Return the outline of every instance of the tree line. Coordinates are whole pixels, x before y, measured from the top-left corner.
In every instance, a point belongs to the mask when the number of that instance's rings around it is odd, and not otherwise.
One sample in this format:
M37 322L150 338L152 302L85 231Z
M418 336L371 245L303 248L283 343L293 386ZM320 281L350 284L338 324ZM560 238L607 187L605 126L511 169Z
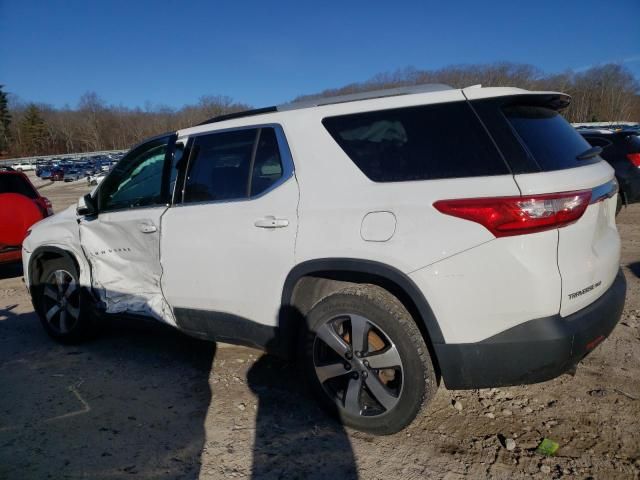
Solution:
M55 108L46 104L27 103L17 100L7 102L7 96L0 85L0 154L10 157L29 156L110 150L126 149L146 138L163 133L194 125L211 117L252 108L248 105L236 102L226 96L202 96L195 105L187 105L179 109L160 107L132 108L108 105L94 92L85 93L80 99L76 108ZM3 97L8 106L3 113L2 106Z
M514 86L530 90L560 91L572 96L571 105L561 113L571 122L640 121L640 84L627 67L617 64L608 64L591 68L581 72L568 71L560 74L546 74L531 65L504 62L487 65L475 65L453 66L438 70L419 70L411 67L392 72L379 74L364 82L350 84L340 88L326 90L317 94L297 97L297 100L308 100L313 98L355 93L386 88L432 83L442 83L458 88L479 84L485 87Z
M195 105L187 105L181 108L159 107L132 108L108 105L94 92L84 93L75 108L55 108L46 104L36 104L10 98L0 85L0 154L11 156L23 156L117 149L125 149L147 137L197 124L211 117L248 109L252 107L225 96L203 96ZM618 64L600 65L581 72L572 71L556 74L546 74L532 65L508 63L497 63L486 65L472 65L452 66L437 70L422 70L410 68L378 74L368 80L309 95L298 96L295 100L300 100L426 83L443 83L458 88L479 84L486 86L515 86L532 90L548 90L565 92L572 96L572 103L563 113L570 122L640 121L640 83L627 68Z

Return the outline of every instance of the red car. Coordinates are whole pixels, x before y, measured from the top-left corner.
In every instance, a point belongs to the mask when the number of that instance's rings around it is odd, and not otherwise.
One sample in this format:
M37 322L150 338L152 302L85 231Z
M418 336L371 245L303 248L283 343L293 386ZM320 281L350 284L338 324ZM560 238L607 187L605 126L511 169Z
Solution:
M29 228L38 221L53 214L51 203L47 198L41 196L24 173L16 171L9 167L0 167L0 264L21 260L21 246Z

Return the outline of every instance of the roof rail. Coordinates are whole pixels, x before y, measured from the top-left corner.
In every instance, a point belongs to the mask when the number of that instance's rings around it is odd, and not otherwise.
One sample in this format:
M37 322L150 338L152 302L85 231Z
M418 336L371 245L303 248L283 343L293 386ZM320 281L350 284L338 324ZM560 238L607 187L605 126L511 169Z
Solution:
M234 119L281 111L286 111L357 101L413 94L450 90L454 88L445 84L422 84L417 85L369 91L350 94L326 97L321 97L262 108L243 111L222 115L209 119L197 125L204 125Z
M227 114L217 116L209 119L203 122L197 125L202 125L234 119L274 112L279 109L275 106L271 106L262 108L243 111Z
M384 89L327 97L320 97L276 106L278 111L284 111L328 105L357 101L413 94L450 90L454 88L444 84L423 84Z

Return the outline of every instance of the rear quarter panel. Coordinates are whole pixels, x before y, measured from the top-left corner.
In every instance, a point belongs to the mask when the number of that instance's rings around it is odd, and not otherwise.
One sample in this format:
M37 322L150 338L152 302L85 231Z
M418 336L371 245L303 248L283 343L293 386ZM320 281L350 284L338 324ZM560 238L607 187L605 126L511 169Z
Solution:
M333 139L321 123L324 117L343 113L346 107L337 105L329 107L296 111L289 114L284 128L296 166L296 176L300 186L299 223L295 256L296 263L319 258L353 258L373 260L390 265L405 273L410 272L494 239L493 235L479 224L463 221L441 214L432 205L439 199L501 195L518 195L519 191L511 175L440 180L379 183L369 180L357 167ZM396 220L395 230L387 241L367 241L362 238L363 219L371 212L391 212ZM441 102L449 98L443 96Z

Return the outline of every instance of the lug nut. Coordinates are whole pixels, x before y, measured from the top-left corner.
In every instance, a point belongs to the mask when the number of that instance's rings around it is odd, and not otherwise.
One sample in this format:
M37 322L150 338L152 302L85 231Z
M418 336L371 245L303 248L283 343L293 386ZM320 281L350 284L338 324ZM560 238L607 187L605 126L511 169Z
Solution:
M345 370L351 370L352 367L351 366L349 363L345 363L344 366Z
M367 371L363 371L362 373L362 377L365 378L369 377L368 376L368 372Z
M358 373L356 372L355 371L352 375L353 380L354 379L358 379L359 377Z
M369 362L366 360L364 360L363 364L367 367L369 367Z
M351 360L353 357L352 353L351 352L347 352L345 355L345 357L347 360Z
M356 351L355 353L356 357L360 358L362 354L360 353L362 352Z

